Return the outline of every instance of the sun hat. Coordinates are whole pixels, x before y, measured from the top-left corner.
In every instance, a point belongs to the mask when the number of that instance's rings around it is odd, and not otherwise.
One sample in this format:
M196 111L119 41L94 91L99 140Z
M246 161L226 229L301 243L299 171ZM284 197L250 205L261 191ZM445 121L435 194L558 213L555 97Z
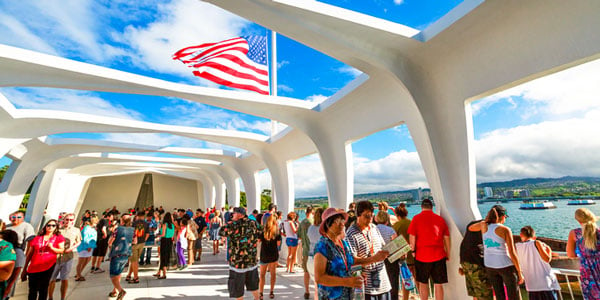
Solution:
M322 214L322 221L320 225L319 231L323 236L326 235L325 225L327 220L328 219L337 215L342 215L344 218L345 222L346 222L348 218L348 214L341 209L331 208L327 208Z

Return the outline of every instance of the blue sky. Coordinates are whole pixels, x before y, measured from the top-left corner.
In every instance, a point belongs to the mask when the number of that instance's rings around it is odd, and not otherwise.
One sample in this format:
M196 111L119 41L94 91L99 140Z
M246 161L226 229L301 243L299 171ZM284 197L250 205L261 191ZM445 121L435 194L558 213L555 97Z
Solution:
M171 54L183 47L250 34L267 34L265 28L203 2L194 0L152 1L65 0L61 1L18 1L0 0L0 43L32 50L171 81L217 88L221 87L193 76L186 66L170 59ZM526 84L476 102L473 116L476 146L478 181L493 181L533 176L600 175L598 153L589 128L599 128L595 122L600 106L596 98L600 66L595 62L540 81ZM173 98L53 89L25 88L1 88L0 92L19 108L39 108L67 110L179 125L242 130L269 135L269 120ZM405 125L371 135L354 143L356 193L411 188L427 185L413 142ZM359 71L283 36L278 36L278 94L310 101L323 101L359 75ZM423 30L461 2L459 1L405 0L322 0L328 3ZM318 157L310 156L297 161L294 166L297 196L325 195L326 189ZM66 134L62 136L129 141L151 144L192 147L219 147L215 145L174 136L150 134ZM580 153L579 160L556 163L556 159L567 157L569 153ZM269 185L268 173L263 171L263 184ZM555 128L569 129L563 137ZM1 158L0 164L8 162Z

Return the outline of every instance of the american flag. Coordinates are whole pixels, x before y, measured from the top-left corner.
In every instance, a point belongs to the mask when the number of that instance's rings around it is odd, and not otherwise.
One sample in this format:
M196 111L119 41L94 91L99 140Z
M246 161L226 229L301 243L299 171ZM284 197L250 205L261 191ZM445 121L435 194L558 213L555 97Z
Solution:
M269 94L269 78L267 62L267 38L262 36L245 36L230 39L215 43L207 43L196 46L186 47L176 52L173 56L173 60L180 60L189 67L195 69L193 72L194 75L229 87L254 91L263 94Z

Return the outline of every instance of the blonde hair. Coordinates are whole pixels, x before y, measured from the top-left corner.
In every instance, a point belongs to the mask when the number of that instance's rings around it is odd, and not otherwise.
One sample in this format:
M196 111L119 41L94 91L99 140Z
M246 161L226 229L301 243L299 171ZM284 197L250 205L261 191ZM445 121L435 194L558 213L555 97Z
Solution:
M269 241L274 239L278 231L277 217L273 214L271 214L267 219L264 230L264 238Z
M597 227L596 223L598 219L589 209L585 208L578 208L575 213L575 219L582 225L583 229L583 236L584 244L585 248L592 250L597 250Z
M89 222L91 226L96 226L99 221L99 218L97 216L93 216L91 217Z
M389 221L389 216L387 212L382 210L380 210L377 214L375 218L376 222L379 224L381 224L388 225Z

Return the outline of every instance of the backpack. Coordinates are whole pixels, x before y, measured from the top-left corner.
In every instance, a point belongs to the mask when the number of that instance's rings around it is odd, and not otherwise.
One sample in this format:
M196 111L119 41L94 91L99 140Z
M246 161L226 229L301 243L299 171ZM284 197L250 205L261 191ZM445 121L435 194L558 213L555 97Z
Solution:
M145 228L144 223L141 222L136 225L134 233L134 236L139 238L144 237L146 232L145 233Z

